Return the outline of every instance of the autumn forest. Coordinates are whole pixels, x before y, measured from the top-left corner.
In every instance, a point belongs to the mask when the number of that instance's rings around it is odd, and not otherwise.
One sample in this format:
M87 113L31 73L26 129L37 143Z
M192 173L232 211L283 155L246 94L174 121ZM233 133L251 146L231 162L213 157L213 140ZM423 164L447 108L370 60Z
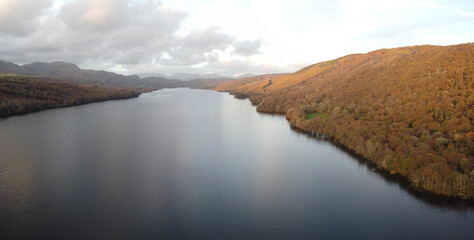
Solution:
M276 113L285 114L291 126L309 132L315 132L329 135L336 141L375 164L379 169L405 177L415 189L440 195L469 199L474 198L474 128L472 122L474 118L474 43L449 46L419 46L377 50L366 54L355 54L312 65L292 74L260 76L222 83L216 86L216 90L229 92L239 98L249 97L259 112Z

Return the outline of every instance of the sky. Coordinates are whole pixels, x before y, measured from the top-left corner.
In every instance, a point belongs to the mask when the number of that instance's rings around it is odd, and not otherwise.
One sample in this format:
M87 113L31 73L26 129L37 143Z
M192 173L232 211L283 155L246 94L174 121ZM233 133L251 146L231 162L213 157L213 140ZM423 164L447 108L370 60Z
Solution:
M428 44L435 45L448 45L474 42L474 0L383 0L234 0L9 0L0 0L0 59L20 64L38 61L62 61L78 64L81 68L111 71L123 74L137 74L142 75L184 73L208 73L232 76L249 73L260 74L296 71L304 66L354 53L364 53L379 49Z

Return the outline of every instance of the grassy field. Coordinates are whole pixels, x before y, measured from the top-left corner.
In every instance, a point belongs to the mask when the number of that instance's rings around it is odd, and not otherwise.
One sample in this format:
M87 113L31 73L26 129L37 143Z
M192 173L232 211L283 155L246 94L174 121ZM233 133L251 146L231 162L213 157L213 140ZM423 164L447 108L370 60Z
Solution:
M311 119L315 117L329 118L329 115L328 115L321 113L316 113L318 112L314 113L308 114L306 116L306 119Z

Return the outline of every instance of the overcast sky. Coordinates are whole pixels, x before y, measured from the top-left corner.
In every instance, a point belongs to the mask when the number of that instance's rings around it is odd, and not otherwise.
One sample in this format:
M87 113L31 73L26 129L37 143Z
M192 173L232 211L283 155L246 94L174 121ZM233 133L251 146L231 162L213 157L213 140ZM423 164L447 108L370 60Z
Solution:
M160 73L169 75L176 72L195 73L213 73L227 75L250 73L258 74L295 71L307 65L353 53L363 53L377 49L426 44L447 45L474 42L474 1L438 0L427 1L423 0L331 0L164 0L160 1L142 0L0 0L0 59L21 64L37 61L64 61L78 64L81 68L109 70L124 74Z

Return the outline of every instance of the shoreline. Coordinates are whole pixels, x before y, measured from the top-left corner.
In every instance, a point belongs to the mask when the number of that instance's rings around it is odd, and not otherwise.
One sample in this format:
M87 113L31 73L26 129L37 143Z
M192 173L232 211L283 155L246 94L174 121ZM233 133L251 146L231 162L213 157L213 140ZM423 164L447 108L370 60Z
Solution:
M252 105L256 107L257 112L265 114L275 114L284 116L290 125L290 128L310 137L314 137L313 133L321 134L327 136L330 142L337 145L350 154L365 163L374 166L377 172L385 177L398 178L397 184L398 183L405 188L412 196L416 192L418 198L437 198L443 202L450 201L461 201L474 208L474 199L472 196L452 195L434 192L414 185L414 184L408 177L396 172L385 169L381 165L369 158L362 156L353 149L345 145L333 136L327 133L320 131L314 131L303 128L297 124L296 120L301 118L292 118L291 114L289 114L292 109L289 109L286 113L275 111L264 111L258 108L259 102L252 98L252 94L250 93L246 94L246 97L237 96L236 92L230 91L219 91L221 92L225 92L237 99L249 99ZM401 179L404 183L400 182Z
M25 112L19 113L11 114L7 116L0 115L0 121L5 120L12 117L18 116L22 116L30 114L49 110L65 108L72 107L80 106L90 104L104 102L108 101L125 100L130 99L137 98L143 93L141 93L136 96L125 97L121 97L106 99L95 100L88 102L72 104L57 106L48 107L29 110Z
M405 190L412 196L417 198L429 204L443 204L450 206L453 204L457 205L461 205L465 204L470 207L474 208L474 203L473 199L464 199L460 197L454 196L449 196L437 194L426 190L413 187L408 179L399 174L392 174L388 171L377 166L377 164L362 156L357 153L353 150L344 145L339 142L333 137L325 134L319 133L314 132L314 133L305 131L293 126L289 127L294 131L307 136L307 137L316 139L322 141L327 141L336 146L340 150L345 152L372 171L380 175L383 179L397 184ZM320 140L316 134L324 135L325 137ZM276 114L272 113L258 112L264 114Z
M51 109L75 106L97 102L135 98L139 96L146 91L138 89L108 86L90 85L79 85L63 82L54 81L48 78L42 78L18 75L2 75L0 78L0 119L4 119L13 116L23 115L41 111Z

